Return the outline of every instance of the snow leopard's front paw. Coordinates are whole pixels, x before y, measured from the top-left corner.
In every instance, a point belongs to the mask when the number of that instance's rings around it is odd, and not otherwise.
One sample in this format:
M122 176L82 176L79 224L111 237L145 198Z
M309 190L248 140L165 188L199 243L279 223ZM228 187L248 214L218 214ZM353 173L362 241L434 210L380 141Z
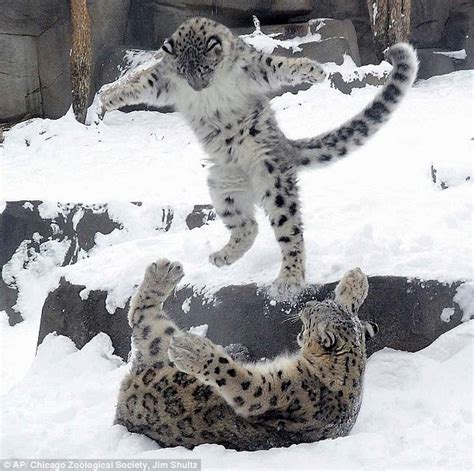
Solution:
M86 123L88 125L93 124L98 125L104 117L106 111L100 96L99 94L96 94L92 103L87 112Z
M180 371L196 376L204 374L209 365L208 361L212 358L211 356L214 352L213 344L208 340L199 336L189 333L183 333L183 335L177 336L172 338L168 352L169 358L176 366Z
M143 282L140 287L140 291L156 297L163 297L169 295L183 277L184 273L182 265L178 262L171 262L166 259L161 259L147 266Z
M311 83L319 83L324 81L327 75L323 68L318 62L308 59L303 68L302 73L303 81Z
M345 307L353 313L356 314L367 296L369 286L367 276L363 273L361 269L357 267L346 272L338 284L335 289L335 301Z

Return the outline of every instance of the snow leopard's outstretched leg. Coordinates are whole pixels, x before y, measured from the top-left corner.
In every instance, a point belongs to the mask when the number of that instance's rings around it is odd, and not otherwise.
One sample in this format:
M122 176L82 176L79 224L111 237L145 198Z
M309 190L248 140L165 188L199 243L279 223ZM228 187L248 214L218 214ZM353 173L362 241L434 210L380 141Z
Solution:
M167 78L158 53L157 58L136 69L114 82L104 85L98 92L100 111L104 112L115 110L127 105L148 104L158 106L172 105L173 101L174 84Z
M211 386L235 411L239 415L246 417L254 415L259 415L270 409L278 409L288 405L288 399L282 392L290 392L291 381L281 372L274 371L262 372L251 366L246 367L234 361L220 348L207 339L188 333L172 339L169 350L169 358L179 370L197 378L202 382Z
M217 266L222 266L231 264L238 260L250 249L254 242L258 231L258 226L254 216L255 207L247 175L236 171L223 170L216 166L211 168L208 181L211 198L215 209L217 213L231 233L229 240L221 250L211 254L209 259L211 263Z
M390 48L387 55L393 64L393 69L381 91L370 104L360 113L338 128L313 138L302 139L290 141L299 154L296 160L297 164L303 166L322 165L335 162L349 154L354 149L365 144L367 140L377 132L388 120L416 79L418 64L416 52L409 44L399 43Z
M242 41L238 43L240 48L245 52L245 58L242 67L251 83L256 86L261 90L268 91L272 91L277 90L283 86L296 85L303 83L317 83L321 82L326 78L326 74L319 63L306 57L296 58L291 58L280 56L276 56L258 52Z
M133 363L134 367L140 368L144 365L167 365L169 360L167 352L171 338L180 332L178 328L167 316L163 310L163 303L184 275L182 267L178 262L170 262L164 258L147 267L144 278L131 302L128 315L129 324L132 328L132 342L135 352Z

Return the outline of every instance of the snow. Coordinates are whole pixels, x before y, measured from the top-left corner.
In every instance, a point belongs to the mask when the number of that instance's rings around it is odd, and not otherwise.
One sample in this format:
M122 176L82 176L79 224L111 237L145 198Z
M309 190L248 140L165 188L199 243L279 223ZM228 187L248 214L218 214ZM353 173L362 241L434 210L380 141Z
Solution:
M321 35L318 33L310 33L308 29L308 35L302 36L298 36L292 39L281 40L277 38L280 34L280 33L269 34L267 35L258 30L248 35L242 35L241 38L247 43L251 45L256 49L262 52L269 54L273 53L276 48L290 49L293 52L298 52L302 50L300 46L303 44L313 42L317 42L321 41Z
M454 51L433 51L434 54L442 55L455 59L461 60L465 60L467 56L466 50L464 49L460 49L462 50Z
M453 300L458 303L462 310L463 314L462 321L465 321L473 317L474 317L474 282L467 282L460 285L457 289L456 294Z
M219 219L190 232L184 222L195 204L210 204L206 181L206 155L179 113L135 112L127 114L118 112L108 113L98 126L82 126L69 114L58 120L34 119L9 129L0 150L2 173L0 213L8 200L41 200L40 213L45 217L64 218L78 201L98 212L105 211L121 226L108 235L96 234L95 247L71 266L61 267L69 243L45 241L36 236L31 248L22 244L3 271L3 279L20 290L16 308L27 321L12 328L7 325L6 313L0 311L2 419L1 455L6 456L56 456L200 457L209 469L269 467L273 468L335 467L398 468L422 467L457 468L473 466L468 452L472 437L472 369L472 321L459 327L416 355L384 350L369 360L365 400L358 423L351 437L269 452L235 453L216 446L203 446L192 452L179 449L157 451L155 443L111 425L116 391L127 367L111 353L109 340L101 335L79 352L66 338L49 336L23 380L34 355L41 309L48 292L56 287L61 276L86 288L80 294L84 300L92 289L108 290L107 307L110 313L123 306L141 279L145 265L162 256L182 261L186 274L180 286L189 285L213 302L212 294L223 286L254 282L265 287L277 276L280 253L265 214L258 212L260 231L254 246L241 262L219 269L207 263L208 254L225 243L228 233ZM472 259L472 181L464 177L472 174L472 71L462 71L418 82L388 125L369 144L335 166L301 172L300 184L307 253L307 280L313 284L338 280L349 267L359 266L369 275L397 275L448 282L462 280L454 301L463 309L463 321L474 315L474 297ZM345 95L325 83L293 95L288 93L271 101L280 124L290 138L310 137L336 126L360 110L376 94L377 88L368 86ZM389 72L388 64L357 69L348 58L339 69L347 79L371 73L381 76ZM450 177L450 188L442 190L431 180L431 165ZM182 307L191 316L190 297ZM447 308L440 315L447 321L452 312ZM73 223L78 223L82 213L78 211Z
M441 313L440 318L443 322L449 323L450 322L452 317L455 313L455 309L453 308L444 308Z
M237 452L215 445L200 446L191 451L183 448L159 449L154 442L143 436L131 434L121 426L113 425L114 409L119 384L129 367L113 355L110 339L101 333L79 351L68 338L50 334L44 341L27 375L3 398L1 416L3 424L0 438L2 458L138 458L160 459L195 458L202 460L203 468L220 470L277 469L299 470L304 469L467 469L473 466L472 451L473 429L472 406L472 385L474 322L470 321L450 331L427 348L414 354L386 349L375 354L369 359L366 372L364 398L360 414L352 433L344 438L257 452Z

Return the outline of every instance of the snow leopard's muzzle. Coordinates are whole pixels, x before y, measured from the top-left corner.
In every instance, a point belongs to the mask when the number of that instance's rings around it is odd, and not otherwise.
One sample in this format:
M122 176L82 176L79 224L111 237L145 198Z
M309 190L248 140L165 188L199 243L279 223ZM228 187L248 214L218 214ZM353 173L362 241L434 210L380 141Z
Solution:
M200 91L208 87L210 83L210 81L198 75L190 74L186 74L186 80L193 90L198 91Z

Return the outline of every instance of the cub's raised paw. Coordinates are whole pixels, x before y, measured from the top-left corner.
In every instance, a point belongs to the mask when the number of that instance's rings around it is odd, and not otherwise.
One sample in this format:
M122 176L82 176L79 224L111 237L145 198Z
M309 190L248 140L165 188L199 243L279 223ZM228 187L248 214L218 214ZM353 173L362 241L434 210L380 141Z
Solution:
M357 312L367 296L369 286L367 276L363 273L361 269L357 267L346 272L338 284L335 289L335 298L336 302L344 306L355 314Z
M184 333L183 335L174 337L171 341L168 351L169 358L176 366L180 370L186 373L194 375L203 375L209 366L208 362L212 359L211 354L214 354L214 349L212 343L208 340L196 335L189 333Z
M166 259L161 259L151 264L147 267L143 281L140 288L141 291L147 291L156 296L165 296L169 294L183 277L184 273L182 265L178 262L171 262Z
M321 66L317 63L313 61L308 61L308 64L306 66L306 70L303 75L306 81L310 83L320 83L324 81L327 75Z

